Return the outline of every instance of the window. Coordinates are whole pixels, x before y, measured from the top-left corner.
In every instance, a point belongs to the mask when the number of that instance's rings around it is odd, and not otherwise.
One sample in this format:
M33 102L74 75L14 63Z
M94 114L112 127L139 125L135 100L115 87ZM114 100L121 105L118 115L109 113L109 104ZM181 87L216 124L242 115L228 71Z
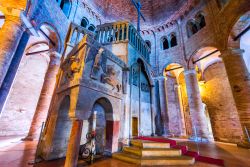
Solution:
M59 4L59 5L63 12L68 18L70 13L71 7L71 1L69 0L56 0Z
M95 31L95 26L91 24L88 28L88 30L93 31Z
M81 26L85 28L87 28L87 27L89 23L88 19L84 17L81 21Z
M204 27L206 26L206 23L204 15L200 12L195 16L195 18L193 19L188 21L186 27L187 32L187 36L190 37L194 34L196 33Z
M196 17L197 23L198 23L199 29L201 29L206 26L205 17L204 18L203 14L199 13Z
M151 48L151 42L147 40L146 43L146 44L149 48L150 50Z
M175 34L173 32L170 36L170 47L178 46L177 45L177 39Z
M165 36L162 40L162 46L163 50L169 49L169 46L168 41L166 37Z

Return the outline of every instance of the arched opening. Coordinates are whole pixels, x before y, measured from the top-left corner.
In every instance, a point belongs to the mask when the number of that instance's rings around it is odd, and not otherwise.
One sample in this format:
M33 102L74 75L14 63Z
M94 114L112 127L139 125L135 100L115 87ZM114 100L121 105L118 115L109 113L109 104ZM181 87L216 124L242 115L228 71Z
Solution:
M177 45L177 39L175 33L172 33L170 36L170 47L178 46Z
M196 18L197 23L199 27L199 29L201 29L206 26L206 23L204 15L202 13L198 13L195 18Z
M60 0L62 1L58 0L59 4L60 2L60 7L65 15L67 16L65 17L69 17L70 11L71 11L71 7L72 3L71 5L71 0Z
M169 131L172 136L186 136L187 132L186 131L185 117L187 114L184 110L182 93L181 92L181 85L179 81L178 80L179 76L184 70L183 66L178 63L172 63L167 65L163 72L163 75L168 78L167 79L166 83L167 101L167 107L169 119Z
M89 22L87 18L85 17L83 17L81 21L81 26L85 28L87 28L87 27L89 24Z
M195 22L196 21L191 20L187 22L186 28L187 32L187 36L190 37L194 34L198 32L198 28Z
M70 106L70 98L69 96L65 96L60 105L58 110L58 114L56 122L55 130L53 136L53 149L51 155L51 159L54 159L53 155L56 159L57 158L65 157L67 149L69 139L71 131L72 126L72 122L69 117L68 115Z
M5 21L5 16L0 10L0 29L1 29Z
M169 45L167 37L163 37L161 41L162 49L164 50L169 49Z
M88 30L89 30L93 32L95 31L95 26L93 24L90 24L89 28L88 26Z
M116 140L118 140L119 128L119 123L121 122L114 120L113 109L112 105L108 99L106 98L100 98L95 101L95 102L92 108L92 113L89 119L88 120L89 127L88 129L88 133L92 131L93 131L93 115L95 111L96 113L96 141L96 153L101 155L105 154L109 154L113 152L116 149L117 145ZM82 136L85 137L85 135Z
M151 42L147 40L145 41L150 50L151 50Z

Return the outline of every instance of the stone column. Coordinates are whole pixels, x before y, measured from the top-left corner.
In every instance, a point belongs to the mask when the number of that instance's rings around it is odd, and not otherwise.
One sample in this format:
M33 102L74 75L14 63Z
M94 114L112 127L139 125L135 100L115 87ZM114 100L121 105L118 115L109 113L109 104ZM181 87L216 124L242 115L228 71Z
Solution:
M223 51L221 56L223 60L228 77L237 109L244 136L243 143L247 143L247 135L246 130L247 128L249 133L250 131L250 76L245 63L242 55L244 51L240 49L236 49L230 48L224 52Z
M81 137L82 127L83 121L81 120L73 120L72 125L72 127L67 149L66 158L65 162L64 167L75 167L77 166L79 151Z
M1 36L0 43L0 88L6 75L10 65L15 52L18 46L20 40L25 29L22 27L20 18L15 16L6 15L5 17L5 21L0 31L0 38Z
M156 99L155 90L155 86L152 86L151 89L151 98L150 96L151 100L150 98L151 104L151 132L152 130L151 136L154 136L155 134L155 129L154 131L155 127L155 122L154 118L156 111L156 105L155 107L156 103Z
M25 139L27 140L31 140L38 139L42 124L42 123L46 121L46 119L50 105L55 87L56 82L56 78L60 65L60 56L58 53L54 52L50 54L50 62L46 73L45 76L43 85L39 99L33 119L31 125L28 135Z
M163 135L166 136L169 132L169 121L167 108L167 104L166 83L167 78L162 76L158 78L159 86L160 103L161 113L161 115L163 123Z
M186 70L184 73L185 77L188 100L190 112L193 128L193 134L197 134L198 135L194 137L204 138L210 141L213 140L211 136L213 135L209 134L208 125L206 121L205 111L203 111L202 101L201 99L200 92L198 84L197 75L195 70L193 69L191 70ZM196 128L196 133L195 131Z

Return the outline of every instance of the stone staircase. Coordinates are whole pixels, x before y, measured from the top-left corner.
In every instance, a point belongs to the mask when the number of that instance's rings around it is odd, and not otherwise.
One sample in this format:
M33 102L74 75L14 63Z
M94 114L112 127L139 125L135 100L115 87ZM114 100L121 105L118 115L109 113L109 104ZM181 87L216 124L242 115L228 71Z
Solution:
M132 146L124 146L122 152L114 153L112 156L113 158L121 160L127 162L142 165L148 166L161 165L190 165L194 164L195 160L193 157L185 156L183 156L180 149L178 149L170 148L170 144L168 143L163 143L155 142L140 140L131 140L131 142L130 142Z

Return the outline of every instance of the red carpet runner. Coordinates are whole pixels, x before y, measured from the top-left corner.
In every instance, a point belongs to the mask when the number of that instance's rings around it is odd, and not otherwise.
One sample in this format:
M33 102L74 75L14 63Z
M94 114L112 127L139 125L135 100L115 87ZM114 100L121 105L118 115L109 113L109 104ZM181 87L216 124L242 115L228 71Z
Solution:
M221 166L224 166L224 160L220 159L218 159L202 156L200 155L196 152L192 151L188 151L188 147L186 146L181 145L177 145L177 142L175 140L160 138L144 137L139 137L136 139L144 140L153 141L157 142L170 143L171 148L176 148L181 149L183 155L194 157L196 161L204 162L206 163L213 164Z

